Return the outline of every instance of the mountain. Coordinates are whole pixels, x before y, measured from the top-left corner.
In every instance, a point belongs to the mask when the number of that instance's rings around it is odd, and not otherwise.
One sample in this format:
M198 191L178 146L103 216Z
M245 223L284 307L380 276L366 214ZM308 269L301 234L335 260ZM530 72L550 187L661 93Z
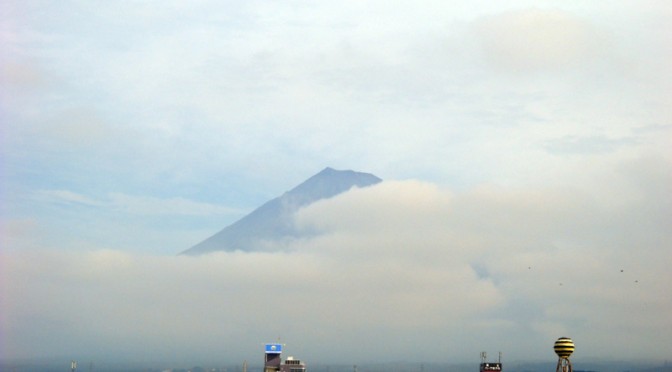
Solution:
M337 170L327 167L291 190L278 197L267 202L249 214L212 236L181 253L185 255L199 255L217 251L262 251L264 242L273 241L280 242L300 236L293 224L293 214L300 209L316 201L329 198L349 190L354 187L365 187L379 183L381 179L371 174L358 172L350 170Z

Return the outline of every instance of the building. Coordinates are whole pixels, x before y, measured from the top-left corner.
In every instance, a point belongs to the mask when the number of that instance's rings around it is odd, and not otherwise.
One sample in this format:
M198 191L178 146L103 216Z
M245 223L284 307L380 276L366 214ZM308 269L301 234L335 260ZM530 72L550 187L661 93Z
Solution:
M306 365L301 360L288 356L283 364L281 356L283 345L278 343L265 344L264 361L264 372L306 372Z

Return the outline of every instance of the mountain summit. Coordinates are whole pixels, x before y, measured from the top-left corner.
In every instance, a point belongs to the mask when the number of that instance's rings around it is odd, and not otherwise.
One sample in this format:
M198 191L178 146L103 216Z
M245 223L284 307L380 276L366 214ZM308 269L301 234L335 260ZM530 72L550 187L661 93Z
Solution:
M319 200L326 199L347 191L354 187L365 187L379 183L381 179L371 174L358 172L350 170L336 170L328 167L323 170L281 196L267 202L252 212L214 235L181 253L185 255L199 255L217 251L256 251L263 250L264 242L288 240L299 235L293 224L293 214L301 208Z

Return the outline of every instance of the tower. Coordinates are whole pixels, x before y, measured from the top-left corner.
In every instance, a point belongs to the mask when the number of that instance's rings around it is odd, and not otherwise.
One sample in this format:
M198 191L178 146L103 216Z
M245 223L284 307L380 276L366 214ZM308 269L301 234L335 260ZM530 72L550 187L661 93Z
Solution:
M569 357L573 352L575 348L573 341L567 337L561 337L554 343L554 352L559 356L558 363L556 368L556 372L572 372L572 366Z

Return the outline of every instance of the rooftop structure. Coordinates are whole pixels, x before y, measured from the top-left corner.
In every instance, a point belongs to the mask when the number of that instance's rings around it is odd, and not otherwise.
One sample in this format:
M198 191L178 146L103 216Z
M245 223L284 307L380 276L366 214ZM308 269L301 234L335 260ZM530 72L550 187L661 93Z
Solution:
M501 372L502 370L501 357L501 351L499 354L499 358L497 362L488 362L487 360L487 356L486 352L481 352L480 372Z

